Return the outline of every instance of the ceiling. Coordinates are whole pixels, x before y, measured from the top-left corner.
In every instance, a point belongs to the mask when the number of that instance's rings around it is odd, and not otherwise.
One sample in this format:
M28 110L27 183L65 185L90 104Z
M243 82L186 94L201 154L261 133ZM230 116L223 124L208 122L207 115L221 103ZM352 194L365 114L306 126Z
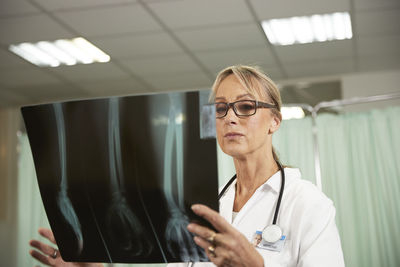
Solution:
M282 0L278 1L266 0L35 0L0 0L0 106L17 106L48 101L105 96L206 88L210 87L217 72L228 65L242 63L259 65L276 81L288 84L298 81L316 81L327 80L330 86L332 81L339 80L340 74L400 68L400 0ZM259 22L265 19L328 13L348 10L352 17L353 39L347 40L287 46L272 46L265 37ZM26 62L7 50L10 44L77 37L81 35L111 56L111 62L50 68L40 68Z

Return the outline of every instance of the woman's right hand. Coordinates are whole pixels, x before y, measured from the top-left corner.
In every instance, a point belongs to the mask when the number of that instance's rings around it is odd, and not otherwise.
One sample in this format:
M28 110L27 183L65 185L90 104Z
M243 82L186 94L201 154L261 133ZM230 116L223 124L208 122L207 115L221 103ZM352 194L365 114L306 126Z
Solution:
M29 243L34 249L29 251L30 255L37 260L42 263L49 266L62 267L103 267L103 265L99 263L89 263L67 262L63 261L62 257L57 249L40 241L36 240L30 240ZM47 239L55 245L56 243L54 236L51 230L46 228L39 228L38 233Z

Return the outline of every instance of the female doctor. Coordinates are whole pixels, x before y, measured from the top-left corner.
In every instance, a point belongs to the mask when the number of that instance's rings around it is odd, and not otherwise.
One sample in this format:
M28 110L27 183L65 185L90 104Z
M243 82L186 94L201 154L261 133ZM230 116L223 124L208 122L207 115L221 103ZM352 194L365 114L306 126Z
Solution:
M215 266L229 266L268 267L273 266L342 267L344 263L340 240L335 222L335 209L332 202L310 182L301 179L301 175L298 169L282 167L272 145L272 136L279 128L282 119L280 111L281 103L279 91L273 81L255 67L239 65L229 67L221 71L215 80L210 98L211 102L215 103L217 139L222 151L233 157L236 174L220 192L220 213L200 204L192 206L193 211L211 223L217 231L192 223L187 226L188 230L193 233L195 243L204 249L211 262L190 264L198 267ZM32 239L29 243L38 250L30 250L31 255L43 263L52 266L89 266L63 262L56 249ZM50 230L40 229L39 232L54 243L54 238ZM187 266L188 263L169 264L170 267Z

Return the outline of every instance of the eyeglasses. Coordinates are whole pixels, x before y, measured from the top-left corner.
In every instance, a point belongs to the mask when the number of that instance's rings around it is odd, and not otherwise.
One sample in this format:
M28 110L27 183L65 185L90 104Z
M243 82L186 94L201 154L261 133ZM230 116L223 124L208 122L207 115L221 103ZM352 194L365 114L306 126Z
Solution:
M231 106L237 117L247 116L251 116L255 114L258 107L259 108L276 108L276 106L272 104L267 103L254 100L241 100L230 103L220 102L218 102L214 103L215 107L216 114L216 118L222 118L226 116L229 109Z

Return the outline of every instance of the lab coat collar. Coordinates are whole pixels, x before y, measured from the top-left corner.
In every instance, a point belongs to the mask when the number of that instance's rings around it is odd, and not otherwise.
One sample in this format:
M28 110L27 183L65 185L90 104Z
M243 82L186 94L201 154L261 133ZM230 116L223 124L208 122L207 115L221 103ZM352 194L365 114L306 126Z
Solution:
M282 172L278 171L269 178L261 187L264 190L272 189L273 192L278 193L279 193L280 188L281 184L281 173Z
M276 193L279 194L279 193L281 186L281 172L279 171L273 175L261 186L263 190L271 190ZM285 176L285 187L289 185L293 178L300 178L301 176L299 169L295 168L284 168Z
M220 201L225 203L224 205L220 205L220 213L228 222L232 223L232 218L233 204L235 196L236 179L229 187ZM272 176L262 185L256 190L272 191L278 194L280 189L281 181L280 170ZM287 188L293 179L302 177L301 176L299 169L289 168L285 168L285 188ZM240 214L239 213L235 220L236 223L240 218Z

